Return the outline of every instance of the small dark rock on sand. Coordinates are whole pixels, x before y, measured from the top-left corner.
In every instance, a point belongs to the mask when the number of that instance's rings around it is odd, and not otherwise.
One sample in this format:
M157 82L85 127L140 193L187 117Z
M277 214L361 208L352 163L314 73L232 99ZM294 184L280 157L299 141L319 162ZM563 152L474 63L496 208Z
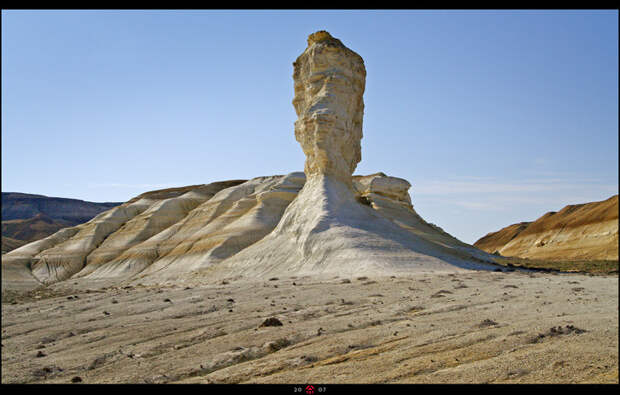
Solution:
M274 317L271 317L267 319L258 327L278 326L283 326L282 322L278 319Z
M477 326L482 327L484 327L498 325L497 322L494 321L489 319L485 319Z

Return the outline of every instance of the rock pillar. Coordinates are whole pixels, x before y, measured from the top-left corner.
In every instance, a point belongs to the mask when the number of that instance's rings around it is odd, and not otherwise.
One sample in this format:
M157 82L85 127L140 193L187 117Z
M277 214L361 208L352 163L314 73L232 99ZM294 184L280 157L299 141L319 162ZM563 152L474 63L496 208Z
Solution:
M366 73L363 60L358 54L344 46L341 41L333 37L327 31L319 31L308 36L308 46L293 64L294 68L294 88L295 94L293 102L298 118L295 124L295 136L306 156L305 173L308 179L318 176L327 176L341 181L350 186L352 173L361 159L361 147L363 112L364 106L363 97Z

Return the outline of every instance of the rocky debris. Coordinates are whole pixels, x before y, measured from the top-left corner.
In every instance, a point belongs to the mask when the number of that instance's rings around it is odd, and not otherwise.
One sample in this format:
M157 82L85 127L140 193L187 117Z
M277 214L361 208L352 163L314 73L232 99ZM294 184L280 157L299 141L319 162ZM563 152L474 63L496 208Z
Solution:
M45 377L63 372L63 369L57 366L53 365L52 366L48 366L38 369L37 369L32 372L33 376L38 377Z
M280 338L275 341L268 344L268 347L271 352L275 352L288 346L291 345L291 341L285 338Z
M71 380L72 383L78 383L82 382L82 378L78 376L74 376Z
M519 377L529 374L532 371L528 369L516 369L510 371L506 374L507 378L513 379Z
M45 336L40 339L41 344L49 344L54 342L55 340L56 342L56 336Z
M306 363L311 363L315 362L319 360L318 357L310 355L310 356L303 355L299 357Z
M105 355L103 356L101 356L94 359L88 367L87 369L89 370L93 370L103 365L105 362L107 358Z
M490 319L484 319L479 325L478 323L478 327L485 327L498 325L498 323Z
M586 330L578 328L572 325L567 325L563 328L560 326L555 327L555 330L552 326L549 333L558 335L559 334L571 334L569 333L581 334L586 332Z
M472 288L466 292L452 290L454 282L444 274L429 275L428 283L418 282L420 275L392 281L388 276L369 275L378 285L365 287L351 275L352 283L343 288L333 274L320 279L299 278L304 287L292 287L286 274L278 290L262 287L268 277L224 288L216 284L200 286L189 295L179 287L167 290L176 302L168 307L153 287L146 287L122 299L123 309L113 311L111 318L102 317L101 310L119 292L113 288L103 295L97 294L71 306L71 311L53 311L58 306L66 303L64 296L32 304L31 312L26 314L24 306L3 310L3 353L3 382L53 382L70 384L71 377L85 375L82 382L137 382L165 372L171 382L204 382L206 377L217 382L276 382L293 382L300 372L292 361L296 360L300 367L307 367L301 355L317 356L320 363L303 373L316 382L331 380L344 369L355 375L347 382L359 382L370 377L372 382L394 382L395 373L408 375L433 365L433 370L419 375L418 382L449 382L454 380L454 368L471 382L502 381L507 372L524 367L538 372L530 379L539 382L614 382L617 365L617 326L611 325L617 317L617 281L612 278L590 278L578 275L556 277L540 275L533 282L524 274L505 281L492 281L493 273L471 273L471 280L457 273ZM542 344L528 344L529 337L559 325L564 332L568 323L592 333L563 335L543 338ZM584 286L590 295L585 300L572 304L565 301L571 287ZM515 298L502 310L498 299L503 291L528 295L542 294L540 301L531 297ZM34 377L31 371L55 364L65 369L63 373ZM51 353L45 358L34 358L42 338L58 339L42 351ZM232 357L256 347L256 364ZM267 328L258 326L268 317L277 317L285 326ZM96 369L86 370L92 360L110 352L106 361ZM557 360L571 361L569 366L555 373L548 368ZM230 314L226 312L231 297L244 309ZM448 298L429 299L430 295L440 290L454 291ZM212 370L219 357L235 363L218 365L221 370ZM47 327L42 330L29 331L36 320ZM204 314L213 303L221 309L216 314ZM597 366L612 365L601 379ZM485 318L500 324L477 328ZM286 339L295 344L280 348L277 339ZM342 299L355 302L355 306L339 306ZM509 283L517 285L523 290L502 289ZM519 311L519 318L511 321L511 311ZM550 309L540 305L543 301L554 302ZM412 285L422 288L417 293L407 290ZM66 340L68 331L74 331L78 336ZM582 284L568 285L568 280L579 279ZM229 334L216 338L219 328ZM372 305L375 300L384 300L386 305ZM331 300L330 314L322 311ZM277 308L268 307L270 300L276 300ZM562 312L570 313L562 319L557 316ZM394 361L402 368L395 372ZM597 296L602 302L589 302ZM438 362L429 366L430 357ZM206 370L197 372L200 363ZM118 314L122 310L135 315ZM189 303L193 296L199 303ZM86 323L93 316L97 322ZM587 320L592 327L582 327ZM474 297L475 288L482 294ZM445 299L458 299L447 304ZM183 320L173 320L178 314Z
M532 338L530 339L530 343L538 343L549 337L554 337L564 335L573 334L581 334L586 332L586 330L578 328L572 325L566 325L565 327L559 326L555 327L551 327L548 331L544 333L540 333Z

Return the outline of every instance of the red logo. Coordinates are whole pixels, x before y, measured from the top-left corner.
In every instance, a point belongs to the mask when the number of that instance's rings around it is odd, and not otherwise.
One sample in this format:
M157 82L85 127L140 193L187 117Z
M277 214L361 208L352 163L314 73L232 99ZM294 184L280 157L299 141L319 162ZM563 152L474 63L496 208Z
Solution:
M311 385L307 385L309 386L306 386L305 390L306 394L311 395L315 394L314 393L314 387Z

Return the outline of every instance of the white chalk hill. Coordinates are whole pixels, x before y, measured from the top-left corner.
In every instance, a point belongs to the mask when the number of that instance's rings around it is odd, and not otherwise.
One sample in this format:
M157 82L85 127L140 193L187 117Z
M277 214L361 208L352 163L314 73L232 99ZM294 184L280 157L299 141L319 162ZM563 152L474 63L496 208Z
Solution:
M330 273L346 275L406 272L454 271L462 268L485 269L490 258L488 254L462 242L423 220L414 210L407 190L411 187L407 181L380 173L367 176L353 176L353 190L330 177L314 178L305 186L305 173L297 172L283 176L261 177L244 182L231 181L145 193L119 206L102 213L87 223L64 229L46 238L23 246L4 255L2 265L3 288L8 284L28 288L70 279L108 279L114 281L166 282L199 276L202 281L236 277L266 277L299 274Z

